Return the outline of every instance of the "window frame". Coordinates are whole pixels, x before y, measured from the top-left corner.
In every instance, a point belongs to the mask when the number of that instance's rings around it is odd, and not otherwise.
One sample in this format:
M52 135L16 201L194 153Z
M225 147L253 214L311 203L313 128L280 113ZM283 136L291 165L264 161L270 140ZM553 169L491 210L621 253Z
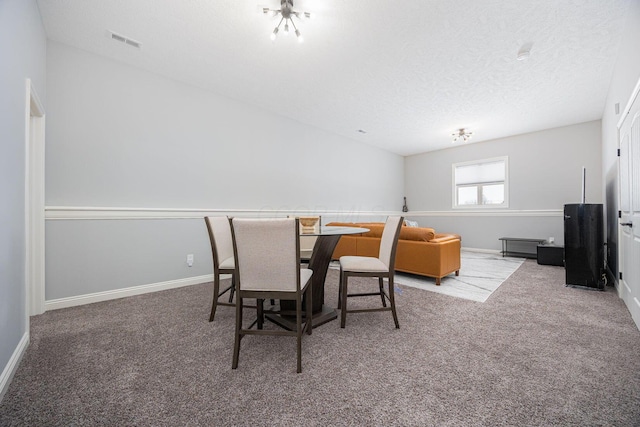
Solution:
M509 160L508 156L502 156L485 159L452 163L452 209L464 209L468 210L473 209L504 209L509 207ZM456 168L462 166L479 165L487 163L492 163L499 162L503 160L505 170L504 181L470 183L466 184L456 185ZM481 201L481 187L484 185L490 185L501 184L502 182L504 186L504 202L501 204L484 204L462 205L458 205L458 188L463 187L478 186L478 200Z

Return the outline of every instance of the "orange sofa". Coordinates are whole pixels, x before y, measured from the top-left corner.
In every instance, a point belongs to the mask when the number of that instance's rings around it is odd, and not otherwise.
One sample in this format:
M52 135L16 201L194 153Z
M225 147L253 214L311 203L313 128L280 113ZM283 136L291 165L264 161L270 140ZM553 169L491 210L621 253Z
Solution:
M437 286L441 284L441 278L455 272L456 276L459 275L460 261L461 237L456 234L447 234L437 233L431 228L401 226L396 255L395 270L435 278ZM332 259L336 260L345 255L367 256L378 257L379 249L384 223L348 223L334 222L325 225L330 226L359 226L371 230L366 233L342 236L333 253Z

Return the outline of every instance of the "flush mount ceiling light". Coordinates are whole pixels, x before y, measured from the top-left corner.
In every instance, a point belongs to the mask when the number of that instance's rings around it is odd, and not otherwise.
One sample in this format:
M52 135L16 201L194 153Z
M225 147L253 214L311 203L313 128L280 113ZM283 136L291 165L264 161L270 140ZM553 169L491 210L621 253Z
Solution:
M518 52L516 60L521 61L528 59L530 56L530 51L525 51L527 50Z
M532 43L524 43L526 44L522 45L517 54L516 60L520 61L527 60L530 56L531 53Z
M289 24L291 24L299 42L303 43L303 38L300 32L297 28L293 19L295 17L299 19L312 17L311 13L298 11L293 10L293 0L281 0L280 3L281 4L280 9L271 9L267 7L263 7L263 13L266 14L273 13L273 16L281 16L280 21L271 34L271 39L274 41L279 32L282 24L284 21L284 26L283 31L285 35L289 33Z
M454 143L458 141L460 139L462 139L462 142L468 142L466 141L472 137L470 136L474 133L468 131L464 128L460 128L457 132L452 133L453 138L454 137L452 142Z

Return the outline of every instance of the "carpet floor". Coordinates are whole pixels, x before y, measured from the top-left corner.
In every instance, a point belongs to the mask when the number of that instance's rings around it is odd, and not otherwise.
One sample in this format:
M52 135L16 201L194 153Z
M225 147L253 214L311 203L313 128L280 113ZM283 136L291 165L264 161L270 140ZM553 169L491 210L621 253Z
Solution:
M234 318L234 309L220 306L215 322L208 323L212 285L204 284L49 312L31 319L31 343L0 406L0 426L328 426L499 426L640 426L640 334L623 303L611 286L602 292L564 287L564 269L526 261L483 304L401 285L397 300L401 329L395 330L390 312L349 314L345 330L335 321L322 325L303 338L303 373L295 374L295 338L249 336L243 340L238 370L231 370ZM328 271L325 302L333 306L337 298L338 272Z

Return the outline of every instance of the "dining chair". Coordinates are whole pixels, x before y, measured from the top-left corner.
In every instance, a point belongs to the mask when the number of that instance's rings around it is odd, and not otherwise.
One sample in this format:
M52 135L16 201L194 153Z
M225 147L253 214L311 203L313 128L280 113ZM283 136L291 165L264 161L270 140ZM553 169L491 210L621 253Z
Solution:
M395 258L398 239L403 221L403 216L388 216L382 234L378 257L352 256L340 256L340 281L338 307L341 311L341 328L345 328L347 313L382 311L392 311L395 327L399 328L394 295L394 286ZM348 281L349 277L377 277L379 290L375 292L348 294ZM347 310L347 297L371 296L380 295L382 302L382 307L376 308L370 308ZM384 291L383 283L386 277L388 282L388 293ZM387 308L387 299L391 305ZM363 285L359 282L358 286Z
M213 322L216 311L218 305L229 306L235 306L232 302L235 288L235 268L233 244L232 238L230 221L227 216L211 216L204 218L207 227L211 245L213 261L214 279L214 287L212 307L209 322ZM228 274L232 275L231 285L220 292L220 274ZM224 302L218 301L220 297L229 291L229 302Z
M291 218L261 219L234 218L231 223L234 250L236 287L236 322L232 370L238 367L241 338L247 335L280 335L295 336L297 340L297 372L301 373L301 342L303 333L312 334L312 304L311 279L313 272L307 268L300 268L299 220ZM243 302L244 298L256 298L259 302L266 299L295 300L295 311L278 311L280 315L296 316L296 330L268 329L260 329L264 313L261 302L257 304L257 317L258 329L252 329L254 322L247 328L243 328ZM302 304L304 294L306 306L304 312Z

